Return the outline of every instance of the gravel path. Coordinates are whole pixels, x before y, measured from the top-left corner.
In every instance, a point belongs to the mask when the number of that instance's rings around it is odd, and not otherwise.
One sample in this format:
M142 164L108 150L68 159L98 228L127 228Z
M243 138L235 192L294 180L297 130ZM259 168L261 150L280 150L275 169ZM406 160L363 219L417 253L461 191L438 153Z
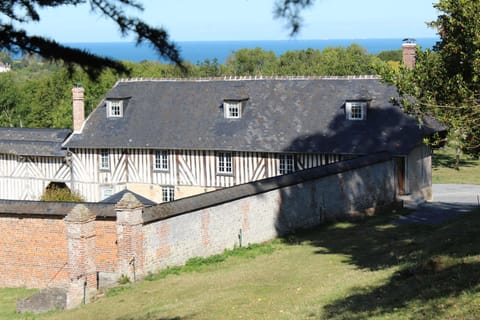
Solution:
M462 214L472 211L473 209L480 208L480 185L454 184L433 184L433 201L419 203L409 200L405 200L405 207L414 210L411 214L401 217L393 222L400 224L411 223L437 224L457 217Z

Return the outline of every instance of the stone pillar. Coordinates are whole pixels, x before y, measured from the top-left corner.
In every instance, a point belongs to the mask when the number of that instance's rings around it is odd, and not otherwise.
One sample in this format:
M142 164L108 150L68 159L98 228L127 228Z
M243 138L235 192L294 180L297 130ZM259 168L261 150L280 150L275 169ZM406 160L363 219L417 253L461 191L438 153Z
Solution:
M130 193L126 193L115 207L117 219L117 239L118 261L118 272L119 276L123 275L128 277L132 282L143 276L144 253L143 246L143 216L142 216L144 205L140 202Z
M95 295L97 288L97 278L95 260L96 254L95 235L95 215L90 212L84 205L80 204L73 208L71 212L65 218L66 225L68 246L69 286L67 289L67 299L66 308L70 309L80 305L83 301L87 302Z
M84 100L84 88L80 86L79 86L72 88L72 93L73 121L73 131L76 132L80 132L85 119Z

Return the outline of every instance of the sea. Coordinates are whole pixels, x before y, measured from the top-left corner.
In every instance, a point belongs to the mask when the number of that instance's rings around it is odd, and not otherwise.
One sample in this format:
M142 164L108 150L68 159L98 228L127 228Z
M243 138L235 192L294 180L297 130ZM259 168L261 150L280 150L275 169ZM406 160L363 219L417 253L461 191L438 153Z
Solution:
M195 63L205 62L206 59L212 61L216 58L219 63L224 63L230 55L239 50L245 48L253 49L258 47L264 50L272 51L279 56L288 51L309 49L309 48L322 50L328 47L347 47L353 44L357 44L366 49L368 53L376 54L382 51L401 49L402 39L398 38L390 38L386 39L335 39L313 40L267 40L245 41L180 41L176 43L180 50L181 56L183 60ZM112 58L118 60L137 62L148 61L155 61L166 62L150 46L143 44L138 46L133 42L93 42L89 43L66 43L64 44L72 47L84 49L92 53ZM437 38L420 38L415 41L422 49L432 48L439 39Z

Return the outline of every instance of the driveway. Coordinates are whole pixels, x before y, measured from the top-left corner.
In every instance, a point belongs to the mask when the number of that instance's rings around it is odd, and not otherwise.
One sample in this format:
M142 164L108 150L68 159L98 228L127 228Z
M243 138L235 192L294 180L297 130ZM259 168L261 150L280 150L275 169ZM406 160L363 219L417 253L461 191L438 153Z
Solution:
M411 214L405 215L394 221L394 223L402 224L409 223L436 224L455 218L462 214L472 211L473 209L480 208L480 185L454 184L433 184L433 201L418 203L408 199L404 200L405 207L414 210Z

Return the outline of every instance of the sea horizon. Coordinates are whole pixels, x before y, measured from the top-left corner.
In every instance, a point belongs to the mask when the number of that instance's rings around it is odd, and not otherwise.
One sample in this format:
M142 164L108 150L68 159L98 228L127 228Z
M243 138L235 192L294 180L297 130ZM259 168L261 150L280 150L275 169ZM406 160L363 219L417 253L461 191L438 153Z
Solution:
M372 54L377 54L382 51L402 49L401 48L403 38L363 38L359 39L323 39L301 40L292 39L286 40L240 40L218 41L181 41L175 42L179 48L182 59L194 63L199 63L208 60L212 61L216 58L219 63L225 63L228 57L236 51L245 48L253 49L258 47L268 51L273 51L278 57L287 51L298 50L315 49L322 50L328 47L347 47L353 44L357 44L366 49L367 53ZM65 45L86 50L95 54L112 58L118 60L137 62L146 61L155 61L166 62L166 60L161 58L149 45L143 44L138 46L133 42L72 42ZM432 48L439 39L434 37L432 38L417 38L416 42L423 49Z

